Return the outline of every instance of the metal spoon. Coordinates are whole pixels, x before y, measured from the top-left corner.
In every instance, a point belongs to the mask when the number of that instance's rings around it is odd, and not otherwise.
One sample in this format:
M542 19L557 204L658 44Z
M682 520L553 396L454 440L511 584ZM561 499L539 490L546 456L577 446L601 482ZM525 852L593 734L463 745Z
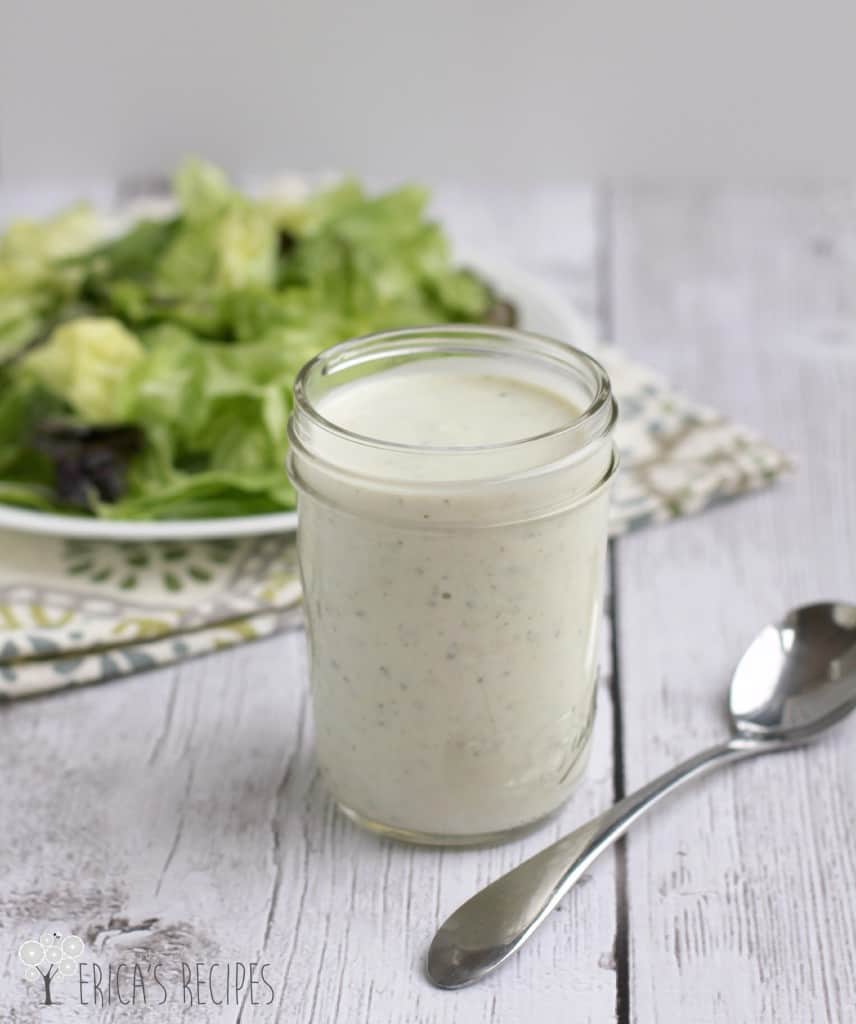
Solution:
M804 606L789 612L779 624L765 626L738 663L730 688L729 707L732 738L683 762L481 890L451 915L438 930L429 950L427 968L429 979L441 988L457 988L479 980L513 954L532 934L596 858L615 841L648 809L687 780L727 763L804 744L856 708L856 606L841 602Z

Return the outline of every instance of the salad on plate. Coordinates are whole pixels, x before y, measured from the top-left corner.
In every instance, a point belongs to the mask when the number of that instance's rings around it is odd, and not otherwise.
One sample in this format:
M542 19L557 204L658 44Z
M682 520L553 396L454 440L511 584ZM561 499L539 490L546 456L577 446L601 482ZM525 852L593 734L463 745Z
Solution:
M15 222L0 238L0 503L42 511L117 520L146 521L248 516L294 509L295 496L284 469L294 376L308 358L339 340L385 329L454 322L510 322L515 312L475 272L455 265L442 229L426 216L427 193L412 185L374 197L351 179L300 198L252 197L233 188L221 170L195 159L181 166L174 181L175 210L160 218L137 220L117 233L92 210L80 205L44 221Z

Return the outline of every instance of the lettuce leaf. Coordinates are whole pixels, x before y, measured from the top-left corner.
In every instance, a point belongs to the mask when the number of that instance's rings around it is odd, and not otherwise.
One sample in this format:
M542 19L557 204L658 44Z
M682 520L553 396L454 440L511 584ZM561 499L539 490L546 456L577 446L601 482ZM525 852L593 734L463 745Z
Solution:
M0 290L7 291L13 286L18 287L24 283L38 282L52 273L58 261L85 251L92 247L100 238L102 227L97 215L86 204L79 204L43 221L20 220L11 224L0 240Z
M117 320L110 318L82 317L58 327L46 342L22 360L22 372L30 375L54 396L65 400L84 423L95 424L123 422L126 418L122 400L122 387L127 377L144 357L144 350L135 336Z

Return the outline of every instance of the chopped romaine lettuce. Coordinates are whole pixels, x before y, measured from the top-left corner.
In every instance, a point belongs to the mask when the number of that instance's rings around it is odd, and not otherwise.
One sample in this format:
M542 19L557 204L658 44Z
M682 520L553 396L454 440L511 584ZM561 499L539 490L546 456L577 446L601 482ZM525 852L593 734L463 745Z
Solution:
M300 365L323 348L348 337L388 328L486 319L493 298L479 277L454 265L442 230L426 216L427 194L410 186L374 198L352 179L305 197L254 199L235 190L220 170L196 159L183 164L175 178L176 213L161 221L140 221L119 237L104 238L93 213L80 207L44 222L15 224L0 240L0 501L78 513L82 501L91 514L115 518L176 518L251 514L294 508L294 494L284 470L293 381Z
M55 329L47 341L24 357L21 363L22 373L32 375L48 392L67 403L71 410L86 424L114 424L128 421L122 401L122 387L127 376L144 357L144 349L135 336L117 320L111 318L82 317L70 321Z

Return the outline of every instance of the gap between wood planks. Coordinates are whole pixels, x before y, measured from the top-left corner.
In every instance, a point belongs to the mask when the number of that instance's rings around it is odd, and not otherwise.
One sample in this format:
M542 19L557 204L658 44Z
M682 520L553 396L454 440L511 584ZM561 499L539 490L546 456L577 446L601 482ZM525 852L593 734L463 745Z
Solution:
M613 773L613 800L618 803L626 794L626 784L623 742L623 720L619 634L620 612L618 593L618 553L620 540L614 539L609 542L608 564L610 629L610 656L611 666L610 687L612 710ZM613 950L616 983L615 1006L615 1024L630 1024L629 933L626 837L621 837L615 845L615 932ZM598 187L596 199L597 244L596 263L597 317L600 336L613 342L613 280L612 269L613 237L612 194L610 185L603 184Z

